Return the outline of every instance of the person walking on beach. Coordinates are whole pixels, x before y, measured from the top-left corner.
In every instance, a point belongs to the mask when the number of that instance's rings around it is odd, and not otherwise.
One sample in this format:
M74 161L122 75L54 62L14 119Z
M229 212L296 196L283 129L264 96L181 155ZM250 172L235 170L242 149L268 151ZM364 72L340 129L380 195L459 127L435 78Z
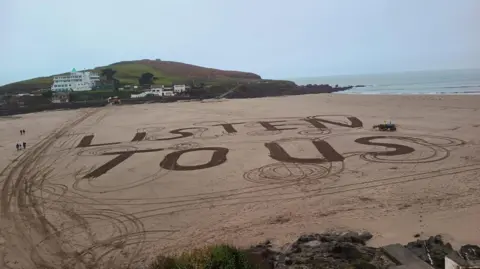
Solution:
M19 149L19 144L17 142L16 146L17 152Z
M26 149L26 142L23 142L23 149Z
M20 130L20 135L23 135L23 130Z

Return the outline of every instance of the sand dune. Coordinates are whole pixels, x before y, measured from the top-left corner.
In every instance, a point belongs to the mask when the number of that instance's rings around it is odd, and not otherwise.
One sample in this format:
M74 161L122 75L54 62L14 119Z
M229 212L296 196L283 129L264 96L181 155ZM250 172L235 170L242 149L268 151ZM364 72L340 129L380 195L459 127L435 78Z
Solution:
M448 242L480 244L480 184L480 96L365 96L325 94L289 97L104 107L100 109L46 112L0 119L0 165L5 168L1 175L1 232L0 243L4 268L25 268L43 266L59 268L67 264L76 268L101 267L112 263L133 264L163 252L172 252L218 242L226 242L244 246L269 238L280 245L304 233L331 230L368 230L374 234L372 244L379 245L396 242L406 243L417 233L424 235L444 234ZM391 120L398 125L398 132L381 132L372 130L372 125ZM27 141L27 150L15 151L16 141ZM27 135L19 136L19 129L27 129Z

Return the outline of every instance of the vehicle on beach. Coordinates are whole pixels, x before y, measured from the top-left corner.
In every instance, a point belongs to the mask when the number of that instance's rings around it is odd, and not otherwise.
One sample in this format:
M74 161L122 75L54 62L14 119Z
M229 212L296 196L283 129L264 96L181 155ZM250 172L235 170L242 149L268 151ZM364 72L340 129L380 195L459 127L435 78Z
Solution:
M373 128L374 129L378 129L380 131L396 131L396 125L391 123L385 123L383 124L374 125Z
M107 100L109 104L114 105L120 105L121 103L120 97L119 99L117 96L113 96L115 97L109 97Z

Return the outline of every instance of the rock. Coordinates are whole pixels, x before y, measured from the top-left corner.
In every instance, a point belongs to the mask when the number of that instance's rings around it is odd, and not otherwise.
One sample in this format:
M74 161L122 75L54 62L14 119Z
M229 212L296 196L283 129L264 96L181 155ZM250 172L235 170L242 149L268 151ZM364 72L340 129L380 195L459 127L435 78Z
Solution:
M274 260L278 262L283 263L285 261L286 257L287 256L283 253L279 253L279 254L274 256Z
M361 237L364 241L365 242L373 238L373 236L370 232L364 231L366 232L362 232L360 235L360 239Z
M292 265L293 263L292 259L288 257L286 257L284 261L285 264L288 265Z
M337 242L335 241L339 239L338 238L337 236L327 235L320 235L319 238L320 241L323 242Z
M345 268L352 269L386 269L393 265L392 261L386 257L380 249L365 246L366 241L372 238L372 234L367 232L359 233L349 232L344 234L336 233L310 234L302 235L294 243L286 245L279 250L273 250L270 242L268 241L251 248L248 252L253 258L258 260L261 269L312 269L316 268L333 269ZM446 255L454 251L451 245L443 242L441 236L434 236L424 240L418 239L407 244L406 247L421 259L430 264L427 252L430 254L434 267L440 269L444 269L444 259ZM480 260L480 246L466 245L460 249L460 254L475 259L478 253Z
M289 268L294 269L310 269L312 268L307 265L294 265Z
M338 241L342 241L347 242L359 243L363 241L359 236L359 234L355 232L349 232L339 237L342 239Z
M288 255L289 254L293 253L297 253L301 252L301 248L297 245L299 244L294 243L293 244L289 244L285 246L282 248L284 253Z
M302 245L312 248L314 248L320 246L322 243L323 242L316 240L312 240L314 241L310 241Z
M338 254L340 258L348 260L356 260L362 258L362 252L359 251L353 244L345 243L337 243L333 249L332 252Z
M306 256L296 256L293 261L296 265L301 264L299 265L303 264L307 264L311 263L312 260L313 262L314 257L309 255L304 255Z
M356 263L355 262L354 267L356 269L376 269L378 268L374 265L370 263L364 261L360 261Z
M480 247L475 245L465 245L461 247L459 251L462 256L465 257L466 257L471 260L480 260Z
M335 269L343 268L356 269L387 269L392 263L385 262L388 260L380 250L365 246L365 242L373 237L368 231L363 233L349 232L344 234L338 233L308 234L300 236L294 243L285 245L279 250L273 250L269 242L265 242L250 249L250 253L254 253L256 257L260 257L270 265L272 269L312 269L316 268Z
M275 264L273 268L278 269L288 269L289 267L287 265L283 264Z
M293 248L292 247L291 253L299 253L303 250L299 247L297 246Z
M298 238L297 242L302 243L312 241L316 239L314 235L310 234L308 235L303 235Z
M441 235L429 237L427 240L417 240L413 242L408 243L405 247L421 259L430 264L430 260L427 253L427 248L430 255L431 259L435 268L443 269L445 265L444 264L444 260L445 256L452 252L453 250L450 244L444 244Z

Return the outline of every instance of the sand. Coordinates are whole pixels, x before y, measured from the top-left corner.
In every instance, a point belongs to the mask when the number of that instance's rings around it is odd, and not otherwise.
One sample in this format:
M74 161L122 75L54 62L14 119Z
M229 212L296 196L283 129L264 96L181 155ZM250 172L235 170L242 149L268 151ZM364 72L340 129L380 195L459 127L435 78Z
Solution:
M4 268L62 267L81 268L101 268L114 264L133 265L161 253L170 253L214 243L229 243L244 247L269 238L279 246L304 233L329 231L368 230L374 234L373 246L412 241L417 233L424 237L440 233L455 245L467 243L480 244L480 187L478 183L480 167L480 96L370 96L321 94L289 97L118 106L70 111L54 111L0 118L0 165L5 168L1 175L1 262ZM398 125L398 132L372 131L372 125L392 121ZM27 150L16 151L16 141L27 142ZM26 135L19 136L19 129L26 129Z

